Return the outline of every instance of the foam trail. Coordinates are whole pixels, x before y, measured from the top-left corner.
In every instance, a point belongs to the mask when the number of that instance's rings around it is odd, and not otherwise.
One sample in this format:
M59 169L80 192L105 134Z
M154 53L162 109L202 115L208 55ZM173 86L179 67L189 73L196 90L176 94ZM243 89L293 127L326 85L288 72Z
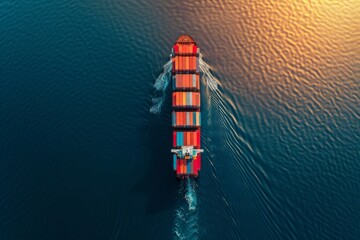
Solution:
M175 240L195 240L199 239L198 211L197 201L197 197L195 189L195 183L193 179L187 178L186 181L187 182L183 181L179 192L179 196L181 196L180 201L179 207L176 209L175 214L174 226L173 231ZM186 203L184 200L185 197Z
M212 75L211 70L212 70L211 66L206 63L203 59L202 53L201 55L200 53L199 60L199 66L200 70L203 74L202 78L208 87L213 91L217 90L218 89L218 85L220 85L220 81L215 77Z
M156 80L153 86L156 90L157 91L156 96L155 95L152 99L153 106L150 108L150 112L155 114L160 113L166 96L165 92L170 82L171 78L172 63L171 58L163 67L163 73L160 74Z

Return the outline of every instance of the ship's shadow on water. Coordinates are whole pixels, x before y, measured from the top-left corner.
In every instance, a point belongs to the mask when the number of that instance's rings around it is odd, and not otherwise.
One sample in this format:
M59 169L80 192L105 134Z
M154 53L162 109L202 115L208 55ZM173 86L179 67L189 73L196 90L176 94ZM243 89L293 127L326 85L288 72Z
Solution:
M162 106L163 110L156 114L152 114L149 112L146 118L146 123L141 131L144 137L140 139L139 147L140 146L139 152L146 155L142 155L142 163L145 167L145 172L138 182L135 183L132 189L135 194L141 194L146 196L146 214L156 214L163 211L173 209L179 182L174 173L172 164L172 157L170 150L172 145L171 124L170 126L171 106L170 92L167 88L165 100Z

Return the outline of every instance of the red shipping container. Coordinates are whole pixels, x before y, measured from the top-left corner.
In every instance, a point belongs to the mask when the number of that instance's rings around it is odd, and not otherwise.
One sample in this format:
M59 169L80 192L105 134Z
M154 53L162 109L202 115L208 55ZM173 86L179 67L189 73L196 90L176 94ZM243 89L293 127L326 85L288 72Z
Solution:
M176 132L173 132L173 145L175 148L176 144Z
M174 48L174 52L175 54L178 53L178 45L175 45Z
M201 156L199 153L198 166L198 170L201 170Z

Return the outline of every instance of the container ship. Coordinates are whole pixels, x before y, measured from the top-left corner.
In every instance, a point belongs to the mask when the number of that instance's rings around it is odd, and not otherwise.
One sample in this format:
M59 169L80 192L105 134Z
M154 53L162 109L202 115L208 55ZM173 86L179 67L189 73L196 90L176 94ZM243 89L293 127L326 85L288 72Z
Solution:
M198 177L201 166L201 152L204 152L201 148L201 123L200 100L200 84L199 61L199 56L200 50L194 40L188 35L181 35L178 39L172 49L172 100L172 117L173 139L173 149L170 150L173 154L173 167L178 178L193 177Z

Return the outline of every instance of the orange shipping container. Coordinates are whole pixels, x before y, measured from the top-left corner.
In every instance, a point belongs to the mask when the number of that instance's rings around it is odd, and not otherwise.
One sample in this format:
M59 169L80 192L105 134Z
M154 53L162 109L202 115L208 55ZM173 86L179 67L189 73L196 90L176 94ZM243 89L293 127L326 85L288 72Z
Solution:
M177 62L176 66L176 70L180 70L180 57L178 56L176 56L176 62Z
M179 58L177 55L175 58L176 65L175 63L176 67L176 70L179 70Z
M175 113L176 115L175 114L176 118L176 125L180 125L181 123L181 119L179 114L177 113Z
M181 163L182 161L182 173L186 173L186 163L185 165L186 161L182 160Z
M176 87L182 88L183 87L182 84L182 78L183 78L182 74L177 74L176 77Z
M191 59L191 64L190 69L192 70L196 70L196 57L191 57L192 61Z
M179 87L182 88L183 86L183 74L179 74L179 77L177 81L179 82L177 82Z

